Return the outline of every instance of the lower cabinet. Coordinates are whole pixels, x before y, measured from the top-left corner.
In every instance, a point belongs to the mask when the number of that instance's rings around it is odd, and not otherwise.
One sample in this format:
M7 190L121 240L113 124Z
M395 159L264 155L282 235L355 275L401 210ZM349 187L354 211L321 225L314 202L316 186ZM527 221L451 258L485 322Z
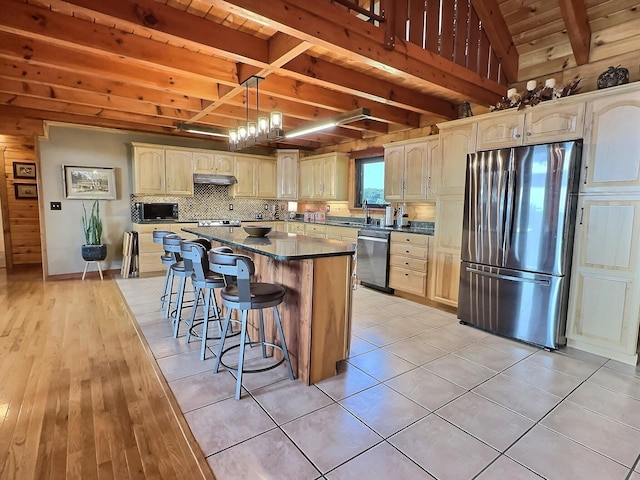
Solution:
M603 195L586 195L579 200L574 247L567 329L567 341L569 346L631 364L637 364L637 355L640 302L640 266L639 262L640 236L640 195L618 195L614 198Z
M326 239L330 239L350 243L357 243L357 234L358 228L336 226L330 225L326 225Z
M301 235L305 235L305 225L304 223L296 222L290 222L288 223L287 224L287 232L297 234Z
M391 232L389 282L389 286L397 290L420 296L426 296L427 290L427 262L428 256L429 236L399 232Z
M160 272L164 272L166 268L162 263L160 258L164 251L162 244L153 242L153 232L157 230L167 230L175 233L186 239L195 237L194 235L181 231L182 228L193 228L197 227L197 223L164 223L148 224L133 224L133 231L138 233L138 248L139 274Z
M430 298L446 305L457 307L458 299L462 230L462 224L464 201L463 195L440 195L437 200L436 211L436 228L430 266Z
M304 235L306 236L320 238L325 238L326 234L326 226L323 224L308 223L304 225Z

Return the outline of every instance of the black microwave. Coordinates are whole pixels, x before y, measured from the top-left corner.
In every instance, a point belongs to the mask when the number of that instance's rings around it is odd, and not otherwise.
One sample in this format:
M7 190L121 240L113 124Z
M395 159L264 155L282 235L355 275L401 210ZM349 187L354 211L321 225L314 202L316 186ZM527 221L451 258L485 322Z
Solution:
M178 220L178 203L143 203L139 202L135 204L138 212L139 220L144 222L145 221L172 220Z

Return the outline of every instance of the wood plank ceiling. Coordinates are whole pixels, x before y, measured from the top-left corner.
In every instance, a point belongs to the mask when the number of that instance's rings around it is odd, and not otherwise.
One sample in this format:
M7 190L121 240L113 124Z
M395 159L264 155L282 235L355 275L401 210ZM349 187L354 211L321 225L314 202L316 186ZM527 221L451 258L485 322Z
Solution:
M8 123L29 119L49 120L193 137L176 129L180 121L228 130L271 110L283 111L285 130L358 108L370 109L371 118L271 144L275 147L312 149L429 125L439 120L456 118L459 104L466 99L481 110L496 102L510 85L536 77L572 71L587 63L635 59L640 51L640 15L637 3L627 0L380 0L373 5L361 0L352 8L345 7L345 0L117 0L4 0L0 15L0 118L0 134ZM254 74L262 78L257 108L255 90L247 90L240 84ZM385 20L366 22L358 11L369 9Z

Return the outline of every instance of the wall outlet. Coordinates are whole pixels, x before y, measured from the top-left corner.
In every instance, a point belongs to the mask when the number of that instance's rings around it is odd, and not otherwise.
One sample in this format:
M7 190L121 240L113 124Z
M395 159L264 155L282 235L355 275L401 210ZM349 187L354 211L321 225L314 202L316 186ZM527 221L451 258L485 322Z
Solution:
M228 208L231 212L232 211L234 207L233 208L233 204L229 204Z
M330 212L330 207L331 209L330 205L326 205L326 212Z
M50 202L50 209L53 210L61 210L61 202Z
M268 211L269 210L269 206L266 202L263 207L265 211Z

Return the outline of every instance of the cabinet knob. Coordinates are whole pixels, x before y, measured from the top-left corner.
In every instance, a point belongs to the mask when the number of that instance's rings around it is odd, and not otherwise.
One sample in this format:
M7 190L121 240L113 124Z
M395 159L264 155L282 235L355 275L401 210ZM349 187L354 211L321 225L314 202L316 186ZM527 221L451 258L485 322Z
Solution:
M522 136L518 133L516 133L515 136L515 138L519 138Z
M407 250L406 252L407 254L411 252Z
M531 136L533 134L531 132L527 132L527 136Z

